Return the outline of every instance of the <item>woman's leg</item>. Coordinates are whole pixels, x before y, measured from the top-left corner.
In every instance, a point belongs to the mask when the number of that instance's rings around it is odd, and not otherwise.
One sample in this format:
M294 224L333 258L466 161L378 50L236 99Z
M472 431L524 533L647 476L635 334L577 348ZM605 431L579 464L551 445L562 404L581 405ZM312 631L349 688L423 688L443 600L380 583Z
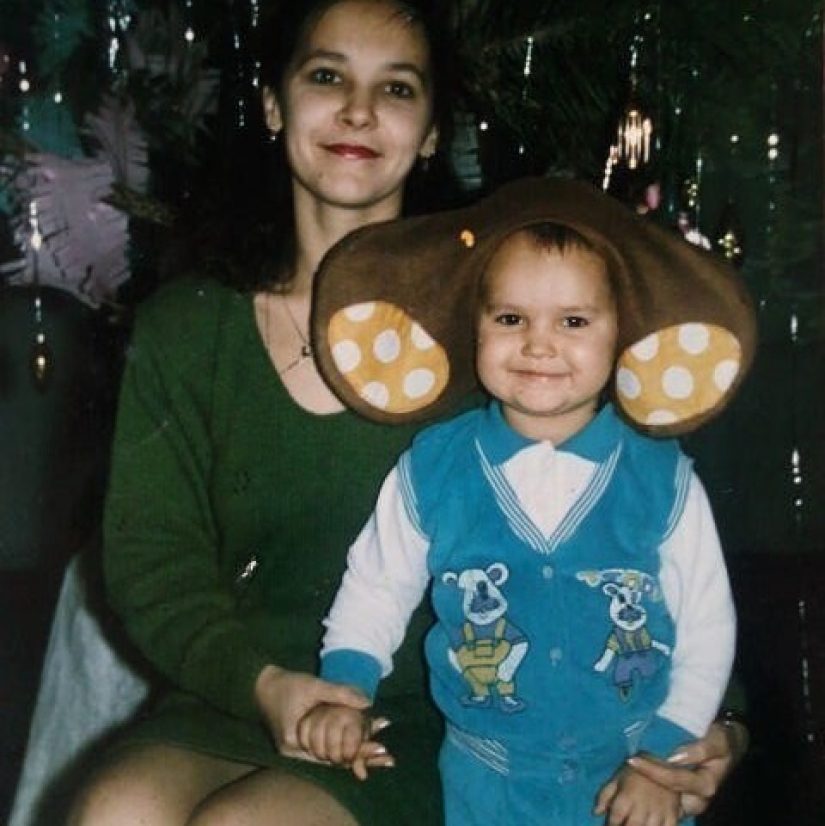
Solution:
M109 761L98 769L76 798L68 815L67 826L185 826L200 803L218 789L253 771L253 767L172 746L151 744L127 747L115 753Z
M133 746L116 753L109 763L101 767L76 799L68 817L67 826L253 826L357 826L356 821L342 805L320 787L304 779L272 769L260 769L176 747L163 745Z
M219 789L200 805L187 826L357 826L356 820L337 800L319 786L299 777L278 770L260 769L239 779L233 783Z

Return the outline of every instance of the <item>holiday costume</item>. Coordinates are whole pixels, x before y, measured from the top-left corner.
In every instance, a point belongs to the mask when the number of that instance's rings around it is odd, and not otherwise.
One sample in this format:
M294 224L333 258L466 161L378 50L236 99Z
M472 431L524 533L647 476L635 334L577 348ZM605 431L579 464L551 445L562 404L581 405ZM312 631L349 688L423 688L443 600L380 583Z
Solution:
M441 761L448 824L578 824L602 822L589 814L598 791L626 757L642 749L665 758L680 745L702 736L715 715L730 673L736 624L724 563L707 502L687 459L673 441L656 441L634 432L608 406L582 431L563 444L535 443L511 430L495 403L423 432L386 481L376 511L351 551L348 570L328 618L321 672L326 679L356 685L373 697L380 677L389 674L409 616L430 586L437 622L425 641L433 695L449 724ZM550 515L543 502L559 499Z
M386 480L376 509L350 553L347 573L326 622L321 674L327 679L357 685L372 696L381 678L388 676L409 615L428 590L437 621L425 642L433 695L448 723L440 758L447 826L602 823L591 814L596 794L629 755L644 750L665 758L680 745L703 735L718 709L733 659L735 616L719 543L705 494L675 442L663 438L691 431L726 408L753 360L756 336L754 307L736 272L720 257L693 248L680 237L655 226L587 183L530 177L511 182L467 208L361 228L330 249L317 276L312 324L317 365L339 397L371 421L404 422L427 419L476 386L475 343L481 278L494 254L512 233L542 224L560 224L583 236L587 249L602 260L617 312L616 366L607 391L612 401L581 431L559 445L532 442L509 428L497 404L424 432Z
M280 766L309 778L343 801L362 823L440 823L436 757L440 723L424 698L422 663L414 644L384 696L386 713L398 724L398 769L377 773L364 785L344 771L279 757L252 701L254 681L267 662L310 673L315 672L323 617L344 567L344 551L366 518L382 479L412 435L410 427L380 427L347 412L323 416L309 414L290 398L273 368L255 322L252 297L211 282L185 281L164 288L141 307L127 361L114 444L112 473L105 518L105 563L109 596L131 637L172 686L146 718L126 733L125 740L172 743L249 764ZM402 737L408 724L417 736Z
M476 384L473 343L478 280L487 263L507 235L539 222L557 221L582 234L606 262L617 301L619 321L617 367L610 392L618 411L637 428L652 435L677 435L691 431L723 410L740 386L754 357L756 334L754 306L738 274L721 256L693 247L678 234L662 229L586 182L561 179L529 178L515 180L466 208L363 227L349 234L329 251L317 276L313 321L316 361L326 381L349 407L376 421L401 422L426 419L447 411Z

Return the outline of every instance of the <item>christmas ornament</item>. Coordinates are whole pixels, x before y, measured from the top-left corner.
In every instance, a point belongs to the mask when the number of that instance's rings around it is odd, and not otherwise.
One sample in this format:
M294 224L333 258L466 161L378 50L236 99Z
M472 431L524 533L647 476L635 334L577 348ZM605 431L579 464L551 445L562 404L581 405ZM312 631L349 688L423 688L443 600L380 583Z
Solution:
M625 163L628 169L633 170L649 162L651 155L651 142L653 134L653 120L643 109L639 97L639 64L640 50L644 40L644 35L640 32L635 35L630 48L630 68L629 83L630 89L627 103L617 129L617 151L619 159Z

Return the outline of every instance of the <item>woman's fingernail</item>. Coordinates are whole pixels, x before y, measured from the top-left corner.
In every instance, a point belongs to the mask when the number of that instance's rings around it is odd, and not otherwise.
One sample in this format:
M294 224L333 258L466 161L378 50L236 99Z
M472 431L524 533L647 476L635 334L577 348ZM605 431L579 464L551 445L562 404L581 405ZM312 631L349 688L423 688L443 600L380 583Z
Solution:
M687 761L687 754L683 752L677 752L668 758L668 762L675 763L679 763Z

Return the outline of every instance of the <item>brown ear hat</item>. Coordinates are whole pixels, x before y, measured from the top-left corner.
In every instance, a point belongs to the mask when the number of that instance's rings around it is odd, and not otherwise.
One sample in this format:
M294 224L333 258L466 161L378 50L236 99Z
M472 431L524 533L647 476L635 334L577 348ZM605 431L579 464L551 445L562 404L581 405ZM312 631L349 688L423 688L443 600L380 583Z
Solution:
M619 326L616 372L611 391L618 410L639 430L664 437L693 430L726 407L751 364L757 342L753 306L737 272L721 256L690 245L675 232L662 229L588 183L564 179L524 178L507 184L466 208L367 226L350 234L330 250L317 273L312 321L313 346L320 372L345 404L370 419L387 424L423 420L446 412L463 396L477 387L474 351L477 282L490 258L507 235L532 224L549 221L571 226L590 239L607 260L617 297Z

